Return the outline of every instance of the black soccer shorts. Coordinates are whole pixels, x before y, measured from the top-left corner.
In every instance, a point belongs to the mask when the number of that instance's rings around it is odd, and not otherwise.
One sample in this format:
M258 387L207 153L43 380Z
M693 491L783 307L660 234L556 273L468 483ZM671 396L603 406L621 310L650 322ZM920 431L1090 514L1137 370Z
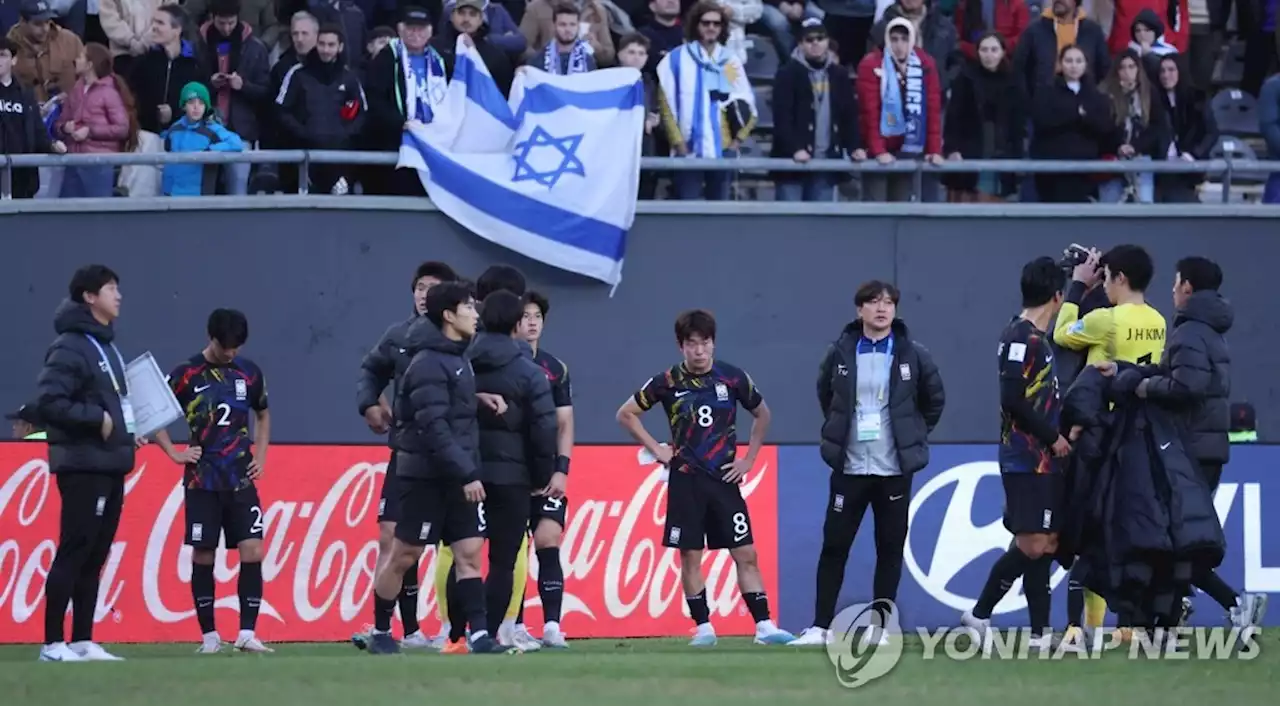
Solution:
M414 546L429 546L441 542L447 545L466 539L485 536L487 526L484 503L472 503L466 499L461 483L451 480L437 479L398 478L400 518L396 525L395 537L404 543Z
M548 519L560 525L562 531L567 525L568 497L554 498L539 496L530 496L530 503L529 531L534 532L543 519Z
M1004 526L1011 534L1047 534L1057 532L1061 525L1061 507L1065 490L1065 480L1062 474L1041 474L1022 472L1001 473L1005 493Z
M381 486L377 517L379 523L387 522L396 523L400 520L399 497L399 489L400 481L396 474L396 453L392 451Z
M234 548L241 542L252 539L264 539L264 513L256 486L250 486L240 490L206 490L188 487L185 492L186 544L200 549L217 549L221 537L225 535L225 547Z
M683 550L730 549L754 544L748 507L737 484L727 483L702 471L691 470L687 472L670 472L667 491L667 517L664 534L664 546Z

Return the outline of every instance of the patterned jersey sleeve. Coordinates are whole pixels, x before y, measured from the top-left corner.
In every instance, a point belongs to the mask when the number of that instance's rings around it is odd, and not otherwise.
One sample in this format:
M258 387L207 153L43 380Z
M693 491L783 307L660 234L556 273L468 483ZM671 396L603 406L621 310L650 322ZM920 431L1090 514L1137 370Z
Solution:
M753 411L764 401L761 393L749 373L743 370L737 370L737 376L736 395L743 408L749 411Z
M670 391L669 371L666 371L649 379L641 389L635 393L634 398L640 408L645 411L665 401Z
M254 382L250 387L250 405L253 410L260 412L268 409L268 399L267 388L265 382L265 376L262 370L256 364L253 366L254 376Z
M1038 336L1030 336L1021 331L1014 330L1007 333L999 345L1000 367L1000 380L1006 379L1024 381L1031 377L1032 370L1038 357L1041 340Z
M560 369L560 373L556 380L552 385L552 394L555 407L560 408L573 406L570 374L567 365L561 360L557 359Z
M166 380L180 405L184 407L191 402L190 381L190 374L191 366L185 362L175 367L167 376Z

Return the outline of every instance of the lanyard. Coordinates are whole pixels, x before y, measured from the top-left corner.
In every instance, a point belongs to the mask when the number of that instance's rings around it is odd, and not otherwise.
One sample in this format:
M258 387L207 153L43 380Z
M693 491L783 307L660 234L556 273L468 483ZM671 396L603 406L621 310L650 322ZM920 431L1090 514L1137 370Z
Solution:
M85 334L100 354L100 360L106 365L106 369L110 377L114 389L117 395L121 395L121 388L103 348L97 340L92 335ZM116 345L112 342L111 347L119 362L122 372L125 370L125 365Z
M886 392L890 382L890 376L892 368L894 345L894 337L890 334L887 341L886 360L885 367L883 375L877 375L872 383L874 391L876 384L879 388L875 396L877 402L884 402ZM868 341L868 347L870 350L865 354L870 355L876 354L875 347L875 343ZM858 345L855 349L855 355L863 355L856 350L862 347L862 341L860 340Z

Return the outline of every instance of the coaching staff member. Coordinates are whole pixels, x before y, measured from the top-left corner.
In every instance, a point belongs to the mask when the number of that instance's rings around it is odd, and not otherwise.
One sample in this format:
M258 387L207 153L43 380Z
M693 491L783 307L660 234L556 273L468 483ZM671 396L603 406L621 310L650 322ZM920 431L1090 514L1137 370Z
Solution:
M900 294L893 284L875 280L863 284L854 295L858 318L848 324L823 357L817 384L818 399L825 419L821 432L821 455L832 471L822 547L817 569L814 623L790 644L801 646L826 644L851 547L868 506L874 514L877 559L873 582L874 599L896 600L907 533L912 474L928 465L928 436L942 416L946 396L939 371L927 349L912 340L904 323L895 316ZM882 632L873 638L882 643L888 638Z
M108 557L119 524L124 496L124 479L135 463L134 418L129 402L124 360L115 344L113 323L120 314L121 298L117 273L102 265L88 265L75 272L69 286L69 299L58 307L53 325L58 335L47 352L38 380L37 416L47 425L49 467L56 480L62 504L58 548L46 582L45 643L38 658L42 661L120 661L92 640L100 572ZM65 642L64 621L69 602L73 613L71 644Z
M545 371L539 367L515 340L524 312L522 298L502 289L489 295L482 304L483 333L479 333L469 352L476 377L477 392L500 396L508 403L505 413L499 415L485 406L479 410L481 473L485 488L485 510L489 548L489 565L486 593L489 635L496 635L512 600L514 568L527 534L531 508L530 495L546 489L557 466L557 430L556 407Z

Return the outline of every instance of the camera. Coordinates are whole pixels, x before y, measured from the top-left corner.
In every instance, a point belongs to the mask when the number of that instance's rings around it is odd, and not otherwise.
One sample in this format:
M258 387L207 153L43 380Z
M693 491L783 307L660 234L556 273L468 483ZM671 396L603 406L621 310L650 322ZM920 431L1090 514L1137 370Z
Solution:
M1062 258L1058 259L1058 266L1070 273L1075 267L1086 262L1090 255L1090 249L1081 245L1073 243L1064 249Z

